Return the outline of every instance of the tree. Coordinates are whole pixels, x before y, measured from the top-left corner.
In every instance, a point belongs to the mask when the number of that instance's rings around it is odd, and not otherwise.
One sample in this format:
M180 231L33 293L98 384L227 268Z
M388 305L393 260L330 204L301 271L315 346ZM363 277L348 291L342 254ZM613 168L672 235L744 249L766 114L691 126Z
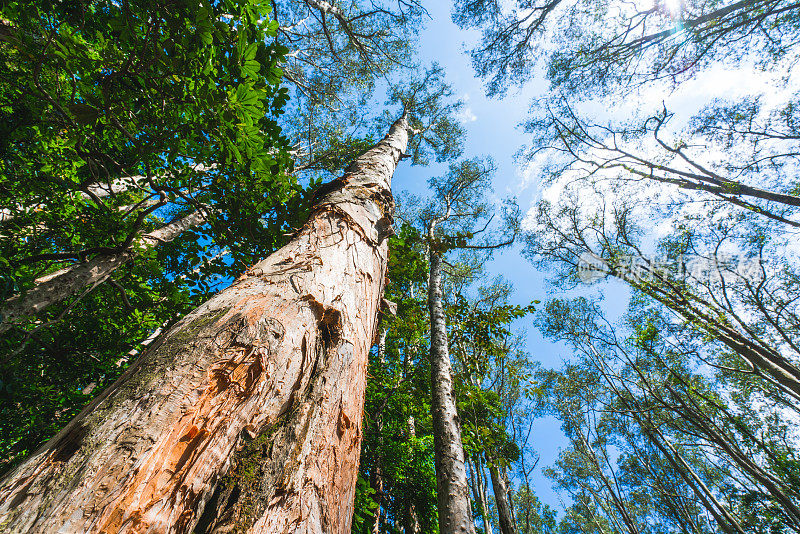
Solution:
M411 3L396 10L350 6L347 14L329 2L272 2L285 19L289 13L307 18L320 17L318 25L304 24L305 31L282 26L264 16L253 22L237 13L266 14L271 6L257 2L214 6L186 5L189 15L173 7L171 17L163 18L157 5L138 6L126 13L98 1L89 29L83 13L63 8L49 15L46 8L30 14L14 3L5 8L4 32L9 61L25 58L5 81L9 115L6 153L15 156L8 163L9 206L3 209L3 223L15 222L6 235L11 241L34 225L49 231L30 240L32 251L15 250L8 256L18 272L20 263L40 276L44 262L84 260L96 254L129 258L147 216L165 205L196 210L212 228L209 237L238 262L254 247L262 247L245 265L277 248L272 227L266 233L253 219L267 220L268 212L298 193L293 179L277 170L290 170L277 120L289 95L288 88L274 88L283 72L276 66L291 45L302 48L302 70L294 56L288 60L293 82L336 72L341 78L328 84L337 98L368 94L369 81L392 70L413 44L403 32L413 28L421 9ZM64 127L44 150L55 160L45 171L59 176L31 179L21 173L40 172L26 161L40 151L37 121L47 122L52 114ZM299 167L337 170L374 143L349 139L343 155L327 149ZM79 213L84 226L99 227L98 215L109 230L99 237L107 242L94 243L98 236L77 237L73 224L66 244L56 232L65 210ZM31 303L18 298L4 310L4 328L9 328L25 314L34 315L43 309L41 298ZM33 282L25 269L10 276L15 291L27 290ZM144 115L142 101L174 101L168 110ZM120 193L134 193L117 215L112 212ZM227 30L215 23L221 13L236 13ZM52 59L38 61L48 46L61 47ZM78 141L77 151L59 151L59 143ZM119 39L109 38L126 25L133 30ZM174 58L160 55L179 43L179 54ZM100 31L99 38L85 42L85 31ZM342 133L324 136L335 148ZM335 29L325 23L325 13L336 18ZM205 141L209 137L231 145L218 147ZM54 250L37 250L60 239ZM56 206L53 197L65 199L68 206ZM122 224L129 226L120 237L114 235ZM76 39L66 34L67 28L80 33ZM48 287L36 287L38 293L52 293ZM114 102L103 96L113 88ZM61 295L69 284L58 283ZM106 130L89 131L98 123ZM69 131L67 142L57 137ZM326 100L317 90L313 97ZM234 277L239 266L226 274ZM165 71L171 83L163 84ZM74 163L78 170L64 171ZM40 48L49 37L54 42ZM73 79L72 88L62 80ZM184 98L187 93L203 98ZM111 204L100 200L112 196ZM59 131L48 126L41 131ZM136 121L127 119L135 111Z
M740 62L745 56L739 52L746 48L761 51L756 60L761 66L772 66L791 54L800 26L800 12L796 3L789 1L747 0L728 2L687 1L678 3L667 2L645 5L606 4L559 0L519 0L506 4L492 0L458 0L453 16L455 22L463 27L478 27L482 32L482 40L472 51L473 63L479 76L491 78L488 87L490 94L500 94L510 85L528 82L535 67L543 63L549 78L555 86L570 92L585 93L633 88L660 80L679 82L686 80L714 62Z
M345 175L320 190L308 221L288 245L248 270L239 280L183 319L137 360L127 373L47 444L2 480L2 523L16 532L44 532L57 528L122 530L128 528L149 528L166 532L217 532L234 527L259 531L286 530L291 525L308 531L343 530L350 521L357 468L367 353L374 337L386 266L386 243L393 206L389 181L407 142L405 117L395 122L385 139L352 163Z
M50 437L125 370L124 357L156 330L173 322L206 299L220 282L285 243L286 225L303 220L301 187L284 172L289 163L286 142L276 124L288 94L278 86L283 49L270 40L277 28L269 20L269 6L252 1L218 4L138 2L125 4L101 1L85 3L4 3L0 55L5 66L0 75L0 205L4 211L0 231L0 346L0 447L4 471Z
M608 276L623 282L649 307L627 326L635 333L627 341L613 339L617 326L585 327L593 321L582 307L553 306L547 318L551 334L573 345L576 361L544 379L553 393L553 407L572 443L551 474L574 499L558 528L568 532L731 532L796 530L796 498L793 493L796 447L782 438L781 418L793 417L798 408L798 359L795 310L797 273L793 258L785 253L797 222L797 184L794 167L797 150L796 92L789 81L800 27L800 7L794 2L657 2L652 5L604 2L462 0L456 4L455 22L483 30L483 39L473 50L473 64L493 96L530 80L537 66L544 66L551 92L535 102L525 127L534 139L520 159L542 173L555 201L541 203L533 213L538 223L529 234L528 255L538 266L557 267L557 287L573 289L576 284ZM657 110L631 111L641 94L649 90L668 100L671 91L719 66L753 71L771 83L763 96L753 94L734 101L710 100L701 108L681 116L664 103ZM670 235L651 235L654 220ZM648 331L657 316L656 335ZM595 117L606 112L613 120Z
M630 455L629 461L623 454L617 462L620 473L615 478L620 486L629 488L631 505L637 508L654 507L667 520L698 530L697 513L687 508L686 499L696 498L724 532L745 532L750 514L738 494L760 486L777 504L776 525L791 529L797 528L797 494L793 487L797 466L793 449L783 442L781 425L767 415L771 409L754 408L747 402L726 403L718 390L689 359L693 348L675 340L669 324L652 305L640 299L630 312L627 322L633 332L629 338L621 339L595 305L582 298L571 301L556 300L549 303L541 325L547 334L569 342L578 352L580 360L563 371L558 380L568 398L585 399L590 395L579 391L590 391L594 400L581 412L572 409L560 393L554 406L571 413L582 413L584 419L596 418L597 437L593 442L596 449L613 445ZM564 477L574 477L580 468L564 465ZM656 494L643 491L644 486L657 490Z
M276 0L274 17L278 24L278 41L291 50L284 67L284 76L294 87L293 101L301 108L307 106L319 117L308 117L296 131L303 132L303 128L323 124L333 115L345 124L360 120L357 110L372 93L376 82L399 68L411 68L414 64L413 51L417 33L426 12L420 3L413 1L330 2L323 0ZM316 139L312 142L325 143L324 139Z
M551 158L546 167L545 182L552 183L563 179L622 184L635 191L643 180L677 187L709 205L720 204L747 210L794 228L800 227L800 223L791 218L800 203L791 169L797 146L796 103L794 99L775 109L766 109L755 99L728 105L711 105L694 118L690 129L679 134L668 133L676 115L664 108L635 127L615 124L596 124L582 116L567 103L548 105L545 113L528 121L525 129L535 137L531 148L523 152L528 161L545 152ZM679 207L688 201L679 195L672 203ZM715 149L719 150L720 156L708 156Z
M322 80L324 71L341 74L327 88L312 91L325 103L355 101L373 93L369 84L404 64L414 46L406 31L417 27L418 5L376 7L374 3L343 6L348 19L327 24L338 45L332 53L318 16L332 5L291 0L286 2L132 3L126 11L112 2L60 5L11 3L3 6L0 52L8 67L0 78L3 123L0 138L0 330L7 329L0 338L0 472L22 459L57 431L126 369L130 353L231 282L241 271L280 248L307 217L313 190L375 144L375 127L365 128L365 112L354 125L332 111L310 124L286 99L298 100L291 81L281 77L284 70L300 80ZM296 125L312 125L314 149L309 155L298 141ZM345 24L367 45L359 53L342 37ZM111 122L113 116L135 140L135 144Z
M376 352L370 359L365 406L364 434L360 470L362 480L368 481L374 492L371 496L357 495L354 509L364 517L360 523L354 521L352 533L394 530L409 534L435 532L437 528L436 495L432 426L431 422L428 347L429 326L425 295L428 268L423 242L417 230L404 223L389 241L390 254L386 298L397 303L397 315L385 314L381 316L381 328L385 334L383 359Z
M284 134L291 140L294 163L293 173L304 179L309 177L327 179L325 172L339 172L353 159L371 147L382 134L372 123L371 114L363 112L369 108L377 86L383 83L395 84L394 74L406 80L416 68L414 53L417 35L427 13L422 5L415 1L396 2L384 0L356 1L276 0L274 15L278 25L277 42L289 49L281 68L291 96L281 124Z
M521 534L531 534L538 533L553 534L557 531L556 512L549 506L541 502L530 490L530 486L522 486L515 494L515 509L518 510L518 529Z
M218 243L245 224L238 215L267 198L285 199L292 182L280 171L287 161L285 143L275 120L286 101L287 91L278 87L280 72L277 65L285 49L265 41L276 33L276 24L268 20L269 7L253 1L210 6L190 4L169 9L156 3L134 3L124 10L112 3L98 1L85 6L6 5L3 10L4 24L3 57L12 67L0 81L4 115L2 187L7 192L5 209L12 218L3 225L2 244L10 282L17 292L37 288L36 277L97 256L128 257L159 208L196 211L212 224ZM9 310L3 308L5 329L29 315L42 311L41 299L26 308L18 297ZM63 292L62 299L82 289L80 283ZM100 196L95 192L104 186L108 194ZM237 14L222 21L224 12ZM240 235L242 245L250 235Z
M428 303L431 333L430 351L431 365L431 408L433 417L437 483L437 492L440 532L473 532L464 453L461 438L460 420L457 410L442 291L442 256L449 250L457 248L488 251L510 245L516 233L515 212L506 212L505 222L509 225L512 235L502 242L483 239L494 217L483 197L489 185L490 177L494 169L491 161L468 160L450 165L448 175L429 181L434 197L420 212L418 217L424 228L430 263L428 290Z
M130 244L122 249L109 254L99 255L86 262L75 264L37 279L37 285L23 294L15 295L5 302L1 311L4 321L0 326L0 334L14 327L14 322L28 315L38 314L52 305L70 297L88 286L90 290L106 281L119 266L130 261L138 255L138 249L156 246L161 243L173 241L182 231L203 222L200 212L193 212L143 236L139 239L132 239Z
M520 408L525 395L523 391L531 365L526 354L519 348L520 340L512 335L511 323L534 310L533 305L519 306L509 304L511 287L500 280L487 287L480 287L476 298L468 299L459 294L449 308L451 320L450 342L459 367L456 392L459 399L459 410L463 415L463 430L466 452L473 458L471 471L476 474L473 481L473 490L480 505L486 532L490 532L490 519L486 504L483 466L488 467L497 515L497 523L502 534L515 534L516 526L512 505L513 500L507 474L508 467L521 458L520 448L511 435L516 410Z
M409 154L414 165L427 165L434 161L439 163L453 161L462 155L465 130L455 115L463 108L463 100L455 99L453 88L447 83L445 72L441 65L434 62L428 67L417 72L406 80L391 87L388 96L387 103L389 107L400 104L408 111L410 118L410 126L414 135L409 139Z
M718 2L657 2L651 7L613 3L588 3L557 0L534 1L522 0L507 5L492 1L468 0L457 3L453 18L463 26L480 26L484 37L472 52L476 72L489 79L489 94L501 94L510 86L526 83L537 65L545 66L551 86L550 95L537 100L525 128L533 137L531 145L522 151L522 160L535 165L542 161L546 181L609 181L622 197L642 192L641 185L669 184L658 191L671 192L678 209L698 200L712 207L721 203L747 210L797 228L796 211L800 204L793 168L797 145L796 94L787 83L787 58L793 57L800 28L800 6L791 2L746 1ZM750 95L735 101L709 100L702 109L677 114L662 103L661 109L633 112L624 106L648 88L667 93L717 65L763 72L774 86L788 89L780 97ZM610 110L614 121L595 119L598 107ZM582 111L574 100L591 102Z
M645 255L638 240L639 231L632 221L631 206L602 204L595 214L578 208L576 196L566 195L561 206L553 209L547 202L539 206L538 214L539 230L529 238L528 254L542 258L542 264L552 261L566 267L564 282L578 282L581 268L597 269L600 276L608 274L621 280L657 301L683 319L688 328L704 332L735 356L729 366L724 358L710 359L718 366L725 366L733 374L750 375L785 403L796 408L800 393L800 378L794 329L794 312L785 304L793 301L792 290L797 276L790 265L778 263L767 273L765 263L769 235L756 231L756 240L750 231L757 226L742 225L739 218L710 222L708 227L693 220L684 223L680 236L664 240L662 248L668 263ZM736 244L745 257L759 258L758 266L752 269L744 269L723 260L726 243ZM753 318L745 318L743 310L753 310ZM699 271L687 266L691 261L700 266Z

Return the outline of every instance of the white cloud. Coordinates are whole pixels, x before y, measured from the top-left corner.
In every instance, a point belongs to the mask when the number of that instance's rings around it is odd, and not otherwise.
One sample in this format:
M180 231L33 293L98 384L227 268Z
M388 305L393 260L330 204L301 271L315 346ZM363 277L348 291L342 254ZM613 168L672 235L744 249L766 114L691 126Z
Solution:
M477 120L477 117L469 106L465 106L457 113L456 117L460 122L465 123L473 122Z

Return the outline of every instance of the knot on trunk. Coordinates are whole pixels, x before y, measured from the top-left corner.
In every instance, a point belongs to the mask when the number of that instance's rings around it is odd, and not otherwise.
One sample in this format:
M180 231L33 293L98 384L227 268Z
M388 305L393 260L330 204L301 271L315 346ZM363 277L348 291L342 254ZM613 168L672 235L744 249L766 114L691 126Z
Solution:
M342 315L340 311L332 307L327 307L312 296L310 295L305 297L309 302L311 307L318 319L319 323L320 336L325 349L329 350L339 344L341 340L342 331L343 327L342 322Z
M379 239L381 242L386 239L396 234L393 225L393 217L389 214L385 215L376 222L376 227L378 234Z
M345 187L348 181L347 175L339 177L323 184L316 189L312 195L311 202L312 205L316 204L332 192L339 190Z
M268 353L272 354L277 350L285 334L285 328L277 319L270 317L263 317L253 322L249 321L248 318L242 315L237 315L230 320L228 330L232 333L231 344L249 347L262 347L267 349Z

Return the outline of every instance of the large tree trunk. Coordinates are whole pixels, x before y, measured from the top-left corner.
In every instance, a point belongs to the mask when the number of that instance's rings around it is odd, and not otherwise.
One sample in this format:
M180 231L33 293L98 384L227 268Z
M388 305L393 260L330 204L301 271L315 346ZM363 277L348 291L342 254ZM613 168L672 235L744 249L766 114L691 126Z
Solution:
M393 206L389 182L407 142L407 122L400 118L382 141L352 163L344 176L322 188L307 223L288 245L249 269L237 281L172 327L111 387L82 411L69 425L0 483L0 531L14 533L91 532L126 533L246 532L257 533L349 533L359 455L367 357L374 338L387 263L387 243Z
M489 467L490 475L498 513L499 523L499 527L502 534L516 534L516 526L514 521L512 508L509 499L508 487L505 479L499 469L495 464L490 462Z
M445 317L443 309L441 279L441 258L434 248L431 239L428 302L430 317L431 339L430 355L431 361L431 387L432 397L431 406L433 423L435 463L437 485L438 517L441 534L474 534L474 527L471 517L471 511L459 419L457 412L451 365L449 356Z
M14 323L27 316L33 316L53 305L66 299L87 287L91 289L105 282L116 269L138 256L142 247L151 248L161 243L174 240L185 230L202 222L203 218L198 210L186 216L169 223L158 229L141 236L120 252L108 254L101 254L86 262L75 264L38 279L35 286L26 292L13 296L0 307L0 334L13 327Z

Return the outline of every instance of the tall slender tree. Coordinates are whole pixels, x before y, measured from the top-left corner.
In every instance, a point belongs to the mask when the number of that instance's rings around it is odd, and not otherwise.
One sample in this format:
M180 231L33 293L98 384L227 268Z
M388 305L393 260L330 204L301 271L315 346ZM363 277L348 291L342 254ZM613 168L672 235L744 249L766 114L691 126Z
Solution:
M520 457L520 449L512 436L515 413L523 408L526 379L532 367L528 357L520 348L521 340L512 333L512 323L535 310L533 305L519 306L510 304L512 287L499 279L489 285L480 287L473 299L460 294L448 306L451 319L449 340L459 369L457 394L459 398L459 408L463 414L465 446L478 474L473 481L473 489L480 504L485 525L496 524L502 534L512 534L517 531L510 489L506 474L508 467ZM494 513L490 515L486 505L486 487L490 483L495 502ZM483 474L484 466L489 473L488 478Z
M744 226L741 218L719 219L705 225L693 220L687 221L680 235L664 240L661 248L666 260L649 257L643 252L632 212L632 204L601 202L599 207L590 214L579 207L577 197L565 193L557 208L545 202L538 207L537 216L540 225L537 232L530 235L528 252L534 257L566 267L564 282L579 281L579 270L584 267L600 269L595 274L614 276L659 302L682 318L688 329L702 330L727 349L715 363L724 366L726 353L735 356L728 368L735 375L751 377L784 403L797 408L800 397L800 352L797 347L794 310L787 304L794 300L793 291L797 275L793 267L778 256L767 254L771 234L759 230L755 224ZM727 244L739 247L741 253L758 258L755 267L746 269L747 263L725 264L722 251ZM773 258L776 264L768 272L766 263ZM744 317L744 310L752 310L752 316ZM752 239L754 229L759 239ZM599 193L595 199L604 199Z
M462 27L477 27L482 33L482 38L471 51L474 65L478 74L489 79L488 88L491 94L501 94L511 86L529 82L537 65L544 66L548 76L558 88L571 92L582 93L625 91L658 80L679 83L693 77L716 61L740 62L746 56L740 53L743 48L760 49L757 61L763 66L771 66L791 55L800 27L800 6L794 1L753 0L660 2L653 4L584 3L576 0L515 0L508 2L493 0L457 0L452 18Z
M486 238L493 216L484 195L489 186L494 167L492 161L468 160L450 166L448 174L442 178L429 180L434 199L421 210L418 216L424 228L429 254L428 304L430 320L431 396L431 408L433 416L439 522L441 533L473 532L468 483L450 358L446 318L444 308L442 280L444 255L450 250L458 249L489 252L513 243L517 226L514 212L507 212L504 222L508 224L508 239L494 241Z
M382 328L386 329L385 361L371 356L369 370L362 450L361 477L376 483L376 467L380 465L380 497L377 484L373 485L375 492L370 496L359 493L354 508L367 518L359 524L354 520L352 534L364 534L375 529L372 519L379 514L369 509L373 502L381 506L379 530L383 532L393 529L409 534L436 531L436 490L428 372L428 320L424 295L428 268L423 244L418 231L404 223L389 243L390 254L386 298L397 303L397 315L382 314Z
M695 370L689 355L693 349L672 337L668 321L643 300L630 311L629 322L635 333L626 339L620 339L595 305L582 299L549 302L543 325L547 334L569 342L576 349L579 360L561 373L557 407L570 413L568 421L598 421L595 437L591 441L598 457L608 456L607 443L617 443L631 458L617 463L619 485L629 494L625 499L632 508L656 507L667 521L692 525L687 518L697 514L687 510L684 499L687 494L698 501L723 532L745 532L757 516L739 497L738 492L751 492L758 486L776 506L768 512L776 525L792 530L797 528L797 493L793 488L797 466L793 446L783 442L780 422L760 414L768 409L757 409L740 402L727 405L708 379ZM582 468L563 463L565 481L578 477ZM658 480L675 480L681 490L676 491ZM628 473L635 466L646 466L645 472ZM649 495L641 489L650 486L659 492ZM569 406L571 402L582 403L580 411ZM588 454L587 444L582 444L579 453Z

